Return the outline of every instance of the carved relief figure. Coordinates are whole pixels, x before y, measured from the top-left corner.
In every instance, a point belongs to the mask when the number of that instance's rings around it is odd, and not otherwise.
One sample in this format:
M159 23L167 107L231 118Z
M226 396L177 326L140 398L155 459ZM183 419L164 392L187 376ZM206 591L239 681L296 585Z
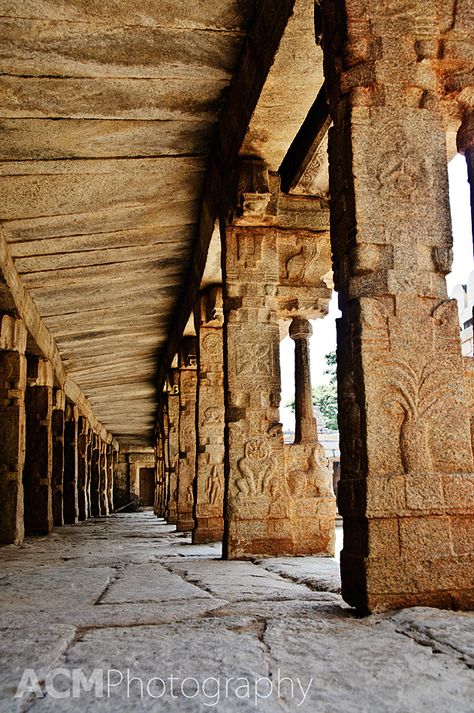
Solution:
M321 246L314 242L302 238L298 238L296 244L298 248L297 252L292 255L287 259L285 267L286 278L292 282L303 283L308 280L321 252Z
M400 429L400 454L403 468L405 473L433 472L433 467L430 437L430 419L438 403L446 401L446 393L450 388L450 384L433 370L429 363L417 368L407 362L395 359L389 366L390 379L389 384L390 393L394 401L388 407L398 407L402 412L402 421Z
M205 491L208 502L212 505L216 506L222 503L223 495L223 464L215 464L207 481Z
M245 457L238 462L238 468L240 476L236 481L236 486L240 494L251 496L266 494L267 495L274 495L276 491L277 483L274 473L275 466L274 459L271 455L268 444L260 440L253 440L245 444Z

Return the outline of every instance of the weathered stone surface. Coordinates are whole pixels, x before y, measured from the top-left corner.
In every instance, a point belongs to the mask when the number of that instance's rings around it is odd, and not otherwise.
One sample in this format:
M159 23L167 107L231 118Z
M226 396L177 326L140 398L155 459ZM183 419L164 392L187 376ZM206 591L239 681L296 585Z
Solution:
M79 513L78 498L78 436L79 416L77 408L71 403L66 402L64 445L65 443L64 458L64 485L63 489L64 509L64 522L68 524L75 524L78 520Z

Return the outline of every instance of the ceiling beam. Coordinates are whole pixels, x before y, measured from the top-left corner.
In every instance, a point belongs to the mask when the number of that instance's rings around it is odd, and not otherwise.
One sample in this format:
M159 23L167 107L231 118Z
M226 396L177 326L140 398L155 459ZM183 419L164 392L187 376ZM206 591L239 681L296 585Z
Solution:
M320 146L326 135L331 123L331 119L327 102L325 84L323 84L305 120L290 146L286 155L281 164L279 171L281 179L281 190L287 194L297 186Z
M220 115L216 138L208 166L197 237L194 244L191 267L187 282L178 304L165 347L159 358L156 383L158 395L162 394L168 372L198 295L210 242L216 219L226 214L231 201L239 153L249 123L256 106L289 19L292 14L295 0L261 0L244 44L239 65L230 85L227 100ZM158 403L157 420L162 406Z

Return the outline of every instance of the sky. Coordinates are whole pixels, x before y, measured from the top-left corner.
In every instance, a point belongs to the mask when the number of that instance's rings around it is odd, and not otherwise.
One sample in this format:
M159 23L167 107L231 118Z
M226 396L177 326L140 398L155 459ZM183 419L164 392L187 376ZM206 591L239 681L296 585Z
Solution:
M446 277L449 294L457 283L466 284L469 273L474 269L473 244L471 225L470 195L465 158L458 154L449 162L448 169L453 235L453 245L454 255L452 272ZM327 317L313 322L313 335L310 342L311 348L311 370L313 386L328 383L328 377L323 374L326 366L324 357L327 353L336 350L336 329L335 320L340 314L337 305L337 296L334 292ZM288 336L281 344L280 353L282 382L281 417L284 426L291 426L294 418L289 410L284 408L285 404L294 398L294 343Z

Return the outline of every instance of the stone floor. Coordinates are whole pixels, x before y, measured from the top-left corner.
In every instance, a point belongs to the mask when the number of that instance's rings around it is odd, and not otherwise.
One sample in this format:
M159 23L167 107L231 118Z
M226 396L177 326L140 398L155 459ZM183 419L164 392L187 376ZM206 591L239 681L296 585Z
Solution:
M474 614L460 614L421 608L357 619L338 594L338 566L336 560L312 558L277 559L255 562L221 562L219 546L191 546L189 537L178 533L149 513L114 516L60 529L47 538L28 539L23 547L0 547L0 711L8 713L21 710L43 713L51 711L142 711L192 712L214 710L227 713L256 710L267 712L307 710L311 713L429 713L474 712ZM24 698L14 697L23 675Z

